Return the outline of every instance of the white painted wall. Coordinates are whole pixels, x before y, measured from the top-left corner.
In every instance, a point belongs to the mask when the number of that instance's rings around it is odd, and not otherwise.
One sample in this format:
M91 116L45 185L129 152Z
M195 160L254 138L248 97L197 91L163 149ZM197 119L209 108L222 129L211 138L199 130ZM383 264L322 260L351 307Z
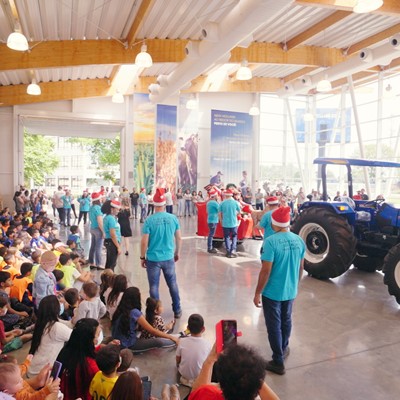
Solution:
M0 181L0 196L3 202L4 206L9 206L14 208L12 199L14 194L14 186L13 182L14 176L14 161L15 155L13 137L13 107L0 107L0 128L1 156Z

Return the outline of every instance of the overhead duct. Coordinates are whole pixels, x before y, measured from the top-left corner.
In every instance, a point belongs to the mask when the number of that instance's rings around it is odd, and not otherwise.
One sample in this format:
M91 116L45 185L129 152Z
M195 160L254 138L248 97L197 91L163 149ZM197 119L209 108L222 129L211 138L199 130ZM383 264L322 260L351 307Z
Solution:
M158 94L154 93L150 93L150 99L154 104L162 101L175 93L187 83L191 81L213 65L219 59L240 43L247 38L263 25L267 25L269 21L292 4L294 0L241 0L219 24L217 30L219 38L218 42L212 42L208 40L202 40L198 46L199 58L195 59L188 57L168 76L168 83L167 87L161 87Z
M335 65L323 71L311 76L311 87L316 87L319 81L323 79L327 79L331 82L365 70L378 65L388 65L393 59L399 57L395 50L400 49L400 35L395 35L386 43L373 49L364 49L344 62ZM281 97L291 95L304 94L308 93L310 86L305 86L301 79L292 82L291 91L286 87L281 88L277 93Z

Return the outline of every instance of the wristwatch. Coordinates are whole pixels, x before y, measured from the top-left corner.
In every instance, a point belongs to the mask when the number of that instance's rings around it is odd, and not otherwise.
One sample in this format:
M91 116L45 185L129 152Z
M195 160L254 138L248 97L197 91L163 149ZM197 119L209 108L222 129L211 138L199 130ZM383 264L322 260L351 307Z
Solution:
M140 260L145 260L145 257L140 257Z

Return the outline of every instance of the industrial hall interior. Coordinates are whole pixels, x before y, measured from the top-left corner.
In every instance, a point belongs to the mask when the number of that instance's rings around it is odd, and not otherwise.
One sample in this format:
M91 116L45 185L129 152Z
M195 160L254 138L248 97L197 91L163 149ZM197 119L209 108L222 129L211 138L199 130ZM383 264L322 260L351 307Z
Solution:
M0 399L223 400L396 400L400 399L400 55L400 0L0 0L0 363Z

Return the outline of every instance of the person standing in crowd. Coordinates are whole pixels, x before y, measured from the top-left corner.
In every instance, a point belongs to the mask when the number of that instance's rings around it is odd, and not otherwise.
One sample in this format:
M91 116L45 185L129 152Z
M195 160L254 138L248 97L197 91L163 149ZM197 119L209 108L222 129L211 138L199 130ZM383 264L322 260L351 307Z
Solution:
M78 224L79 226L81 219L82 221L82 217L85 225L87 221L87 216L89 212L90 208L90 199L88 194L85 190L80 198L78 200L80 206L79 209L79 213Z
M256 307L262 307L268 334L268 339L273 353L272 358L266 365L267 370L280 375L285 373L284 361L289 354L289 342L292 326L291 314L294 300L297 295L299 282L302 278L305 250L305 244L299 236L289 231L290 221L290 206L279 208L272 212L271 217L272 228L275 233L267 238L263 245L263 251L261 255L261 267L253 301Z
M140 256L142 267L147 269L147 273L150 290L150 297L159 300L159 284L161 271L162 271L171 295L174 314L174 318L180 318L182 314L178 285L175 270L175 262L179 260L181 244L181 235L179 223L176 216L165 211L165 196L164 189L157 188L154 198L155 213L147 218L142 229L141 250L141 256Z
M185 206L184 215L186 218L187 214L190 218L191 214L191 210L192 196L189 189L186 189L184 195L183 195L185 202Z
M176 194L177 206L177 216L179 217L183 217L185 204L185 201L183 197L183 193L181 188L179 188Z
M173 212L173 201L172 194L169 189L170 188L166 188L165 190L166 206L166 212L172 214Z
M303 187L300 187L299 191L296 196L295 199L297 202L297 211L301 206L306 200L306 196Z
M121 230L121 235L124 239L125 249L125 255L128 256L129 254L129 240L132 236L132 231L130 223L130 211L129 202L128 205L122 205L122 209L119 211L118 216L118 223L120 224Z
M73 197L72 198L71 193L68 189L63 197L61 198L63 202L64 214L64 224L65 226L65 221L67 226L70 226L71 220L71 213Z
M236 258L237 256L236 250L237 246L237 238L238 222L237 217L240 212L240 206L238 202L233 199L233 194L232 190L228 189L223 192L225 198L219 206L219 219L221 223L223 229L225 245L227 251L226 256L229 258Z
M334 201L341 201L341 195L339 190L338 192L337 190L336 195L333 200Z
M369 196L366 193L364 188L363 187L360 191L362 201L363 200L369 200Z
M137 219L138 202L139 198L139 194L137 193L135 188L133 188L132 192L130 195L132 215L133 218Z
M252 204L252 192L250 187L248 185L245 190L244 195L242 192L243 200L246 204Z
M209 232L207 240L207 249L208 253L214 254L218 252L213 246L213 237L215 233L218 222L219 205L217 201L217 197L218 193L214 188L208 193L209 199L206 206L207 214L207 223L209 228Z
M197 192L194 190L193 189L191 196L191 209L192 209L191 213L194 217L195 216L197 215L197 206L196 206L198 199Z
M148 207L147 216L152 215L154 212L153 192L152 190L148 195L147 198L147 205Z
M103 221L101 209L101 200L102 196L101 193L92 193L91 197L92 201L92 204L89 210L90 231L91 235L91 242L88 260L91 268L100 268L102 264L102 249L104 234Z
M121 253L121 229L116 217L118 213L121 208L121 203L117 200L108 200L102 205L101 211L105 214L103 218L103 222L104 232L105 237L104 244L106 248L106 260L105 269L109 268L114 271L117 261L118 255L122 254Z
M63 190L62 186L58 186L58 191L54 193L53 198L53 203L58 212L60 223L60 225L65 225L65 215L63 202L62 197L66 194Z
M279 201L278 197L274 196L269 196L266 200L268 208L268 210L263 216L259 224L259 227L264 229L264 241L270 236L276 232L272 229L271 222L271 215L273 211L279 207ZM263 245L261 248L261 254L263 250Z
M260 189L259 187L255 195L256 206L256 210L264 210L264 195L261 191L261 187Z
M146 190L145 188L141 188L141 191L139 195L139 205L141 209L140 219L140 223L144 223L145 220L147 215L147 207L148 203L146 194Z
M222 187L222 183L221 176L224 174L220 171L218 171L217 174L210 179L210 184L217 187L217 188L221 189Z

